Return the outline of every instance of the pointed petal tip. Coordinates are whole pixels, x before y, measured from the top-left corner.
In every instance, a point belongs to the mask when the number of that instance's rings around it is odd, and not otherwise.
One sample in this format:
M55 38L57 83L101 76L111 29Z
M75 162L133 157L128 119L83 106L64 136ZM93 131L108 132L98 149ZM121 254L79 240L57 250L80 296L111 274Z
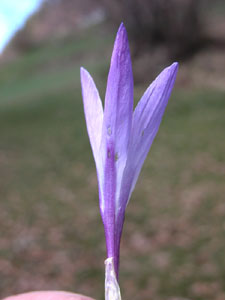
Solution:
M123 59L130 59L130 52L129 48L128 35L125 27L123 23L121 23L121 24L116 35L115 41L114 44L112 56L111 61L111 63L112 65L113 61L117 61L117 59L119 59L118 62L122 63Z
M174 62L170 65L173 66L179 66L179 63L178 62Z
M169 66L169 68L172 72L176 73L179 67L179 63L177 62L175 62Z
M93 80L91 76L87 70L85 68L81 67L80 68L80 74L81 80L90 79L92 79Z
M81 66L80 69L80 73L81 75L85 73L88 73L86 69L85 68Z
M179 65L178 62L175 62L173 63L169 66L165 68L159 76L162 74L173 75L171 76L176 76L178 69Z
M121 22L121 23L118 30L116 37L116 40L120 39L127 40L128 40L127 33L126 29L123 22Z
M126 31L126 29L123 22L122 21L119 27L118 31L123 30L125 29Z
M85 72L85 69L82 67L80 67L80 73L81 79L84 74Z

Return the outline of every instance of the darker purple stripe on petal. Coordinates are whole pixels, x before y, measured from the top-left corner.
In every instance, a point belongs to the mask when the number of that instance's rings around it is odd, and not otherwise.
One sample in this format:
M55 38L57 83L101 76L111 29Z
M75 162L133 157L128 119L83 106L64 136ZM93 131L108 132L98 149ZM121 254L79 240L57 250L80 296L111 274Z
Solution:
M110 139L106 144L106 148L107 148L105 161L104 178L104 193L103 191L104 199L104 206L103 221L105 229L106 242L107 250L107 256L110 257L114 257L115 253L114 244L115 222L115 202L116 182L116 178L115 161L114 157L115 153L114 148L114 143Z

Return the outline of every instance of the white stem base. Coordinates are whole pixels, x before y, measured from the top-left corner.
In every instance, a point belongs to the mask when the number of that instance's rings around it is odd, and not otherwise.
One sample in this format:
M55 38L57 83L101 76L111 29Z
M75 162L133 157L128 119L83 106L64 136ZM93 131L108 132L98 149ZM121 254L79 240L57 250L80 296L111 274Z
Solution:
M116 274L115 274L113 258L111 257L112 258L107 258L105 261L105 300L121 300L121 298L120 289L116 278Z

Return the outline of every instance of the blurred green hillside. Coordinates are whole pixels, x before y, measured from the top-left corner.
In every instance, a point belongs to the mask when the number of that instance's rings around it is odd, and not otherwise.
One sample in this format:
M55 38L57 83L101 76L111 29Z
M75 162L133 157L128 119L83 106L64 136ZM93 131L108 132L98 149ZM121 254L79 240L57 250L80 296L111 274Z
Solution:
M58 40L17 58L13 61L1 66L0 81L0 229L0 298L10 294L40 289L46 290L55 289L74 291L103 300L105 254L104 235L99 213L96 174L85 126L80 87L79 70L81 65L88 69L93 76L103 98L114 35L102 29L101 25L79 32L73 39ZM177 84L170 101L158 135L150 152L127 210L121 253L121 269L120 280L123 299L161 300L181 297L199 300L225 300L225 204L224 200L225 158L224 152L225 144L224 134L225 122L225 92L217 89L185 87ZM139 84L135 90L135 102L139 99L147 86Z

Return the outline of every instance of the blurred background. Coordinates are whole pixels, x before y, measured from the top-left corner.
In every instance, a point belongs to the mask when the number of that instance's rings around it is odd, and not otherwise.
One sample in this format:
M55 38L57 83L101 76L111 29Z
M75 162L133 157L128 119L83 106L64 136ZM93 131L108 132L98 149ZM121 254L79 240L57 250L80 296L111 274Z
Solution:
M56 289L74 291L104 300L104 270L105 248L104 235L99 212L96 173L85 125L80 87L79 69L82 64L93 75L103 100L113 43L119 24L123 20L127 28L131 47L135 85L135 103L139 99L148 85L161 70L173 61L180 61L180 67L176 84L158 135L147 159L127 210L126 219L121 247L121 261L120 284L123 298L137 300L170 300L180 298L202 300L225 300L225 156L224 152L225 110L225 2L221 0L208 1L188 0L42 0L0 0L0 233L0 297L32 290L50 290Z

